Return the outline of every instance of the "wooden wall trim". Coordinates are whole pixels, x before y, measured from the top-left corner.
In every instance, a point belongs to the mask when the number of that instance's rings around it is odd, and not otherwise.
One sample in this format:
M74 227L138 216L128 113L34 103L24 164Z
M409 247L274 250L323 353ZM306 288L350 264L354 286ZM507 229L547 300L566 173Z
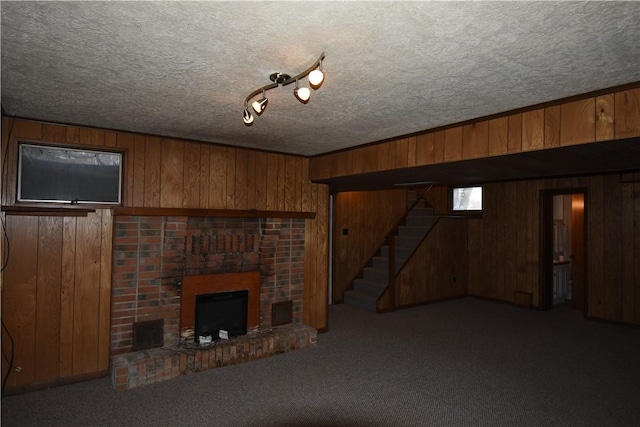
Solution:
M315 219L317 213L313 212L270 211L262 210L236 210L214 209L198 209L176 208L142 208L118 207L113 209L115 216L188 216L211 217L256 218L290 218Z

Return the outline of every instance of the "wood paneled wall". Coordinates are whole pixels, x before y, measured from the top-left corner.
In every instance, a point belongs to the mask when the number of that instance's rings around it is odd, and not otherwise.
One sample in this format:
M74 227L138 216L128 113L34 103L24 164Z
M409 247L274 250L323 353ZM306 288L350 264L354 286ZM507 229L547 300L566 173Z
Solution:
M108 371L110 337L109 326L112 250L112 218L110 210L99 210L84 217L19 216L9 215L4 218L10 249L3 248L9 259L3 274L2 317L14 341L15 366L21 369L12 371L7 383L7 389L18 388L40 383L48 383L59 379L104 373ZM3 329L3 347L9 355L10 339ZM3 359L3 379L9 367Z
M500 117L423 133L418 135L333 153L312 158L310 162L310 176L312 181L344 176L401 168L427 165L565 146L640 136L640 87L562 103L520 113L508 114Z
M123 205L129 207L158 208L185 208L300 212L316 212L316 219L306 219L305 254L305 296L304 319L310 325L321 330L327 328L328 240L328 187L311 183L308 178L309 162L307 158L137 134L52 124L4 117L2 121L2 205L13 205L16 196L17 142L21 140L61 143L68 145L113 147L125 150ZM12 373L8 387L22 386L101 371L108 367L109 345L96 331L104 331L108 337L112 232L111 210L105 209L90 213L88 217L8 215L2 213L10 243L9 263L2 275L2 317L14 336L17 351L14 365L23 367L20 375ZM45 304L44 300L56 298L59 303ZM8 252L3 240L3 255ZM6 372L6 364L3 360L3 376Z
M334 302L343 300L343 293L347 287L383 242L388 232L393 228L406 212L407 206L406 190L383 190L379 191L347 192L337 194L334 199L334 213L333 268L334 273L332 298ZM348 234L343 234L344 229Z
M469 277L469 294L515 303L516 291L532 293L534 306L540 306L539 282L540 278L540 214L539 207L541 190L582 188L586 190L585 206L587 265L586 289L587 293L588 315L597 318L640 325L640 173L630 174L616 174L577 178L536 180L484 185L484 209L482 219L469 219L468 243Z
M396 307L409 306L422 303L457 297L467 296L467 220L442 218L441 217L395 280L395 301Z
M11 130L11 143L7 152L6 169L3 176L2 205L10 205L15 203L17 158L16 145L19 140L50 142L72 145L111 147L125 150L124 186L123 205L127 207L170 208L185 208L306 212L315 212L317 205L315 185L310 183L308 177L309 162L306 158L266 152L129 133L74 127L30 121L3 118L3 129Z

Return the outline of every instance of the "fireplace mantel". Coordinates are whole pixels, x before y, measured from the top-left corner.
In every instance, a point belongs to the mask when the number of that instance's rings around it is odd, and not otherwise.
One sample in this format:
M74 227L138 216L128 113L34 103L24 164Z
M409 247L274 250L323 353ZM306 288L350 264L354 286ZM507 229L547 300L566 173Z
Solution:
M113 210L115 216L185 216L208 217L250 218L288 218L315 219L317 213L311 212L274 211L254 210L237 210L215 209L179 208L156 208L134 207L115 207Z

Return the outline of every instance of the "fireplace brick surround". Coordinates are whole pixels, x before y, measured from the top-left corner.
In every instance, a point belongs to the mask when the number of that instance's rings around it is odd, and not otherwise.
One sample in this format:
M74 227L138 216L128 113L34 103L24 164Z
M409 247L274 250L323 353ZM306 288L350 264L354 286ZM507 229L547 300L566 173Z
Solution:
M120 390L160 381L184 374L259 358L314 345L317 334L316 330L302 324L305 220L293 218L242 218L163 216L116 216L114 227L114 254L111 323L112 382L115 388ZM187 349L181 336L180 313L182 284L185 277L259 271L260 297L257 327L250 328L246 336L218 343L215 347L204 349ZM132 352L133 323L163 319L164 347ZM292 324L272 327L272 304L291 300L292 307Z

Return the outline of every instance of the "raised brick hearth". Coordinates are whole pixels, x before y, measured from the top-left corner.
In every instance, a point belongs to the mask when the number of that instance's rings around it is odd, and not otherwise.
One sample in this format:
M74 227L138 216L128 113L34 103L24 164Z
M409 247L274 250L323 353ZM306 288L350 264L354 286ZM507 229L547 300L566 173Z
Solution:
M312 345L315 341L316 331L302 324L305 219L136 216L116 216L115 222L111 338L112 376L115 388L122 389L159 381L187 373L254 359ZM202 276L244 272L259 274L259 303L256 325L250 328L246 336L218 343L214 348L201 350L188 349L182 336L185 328L181 328L181 292L185 277ZM162 319L164 347L132 352L134 323ZM292 307L292 323L272 328L272 304L290 300Z

